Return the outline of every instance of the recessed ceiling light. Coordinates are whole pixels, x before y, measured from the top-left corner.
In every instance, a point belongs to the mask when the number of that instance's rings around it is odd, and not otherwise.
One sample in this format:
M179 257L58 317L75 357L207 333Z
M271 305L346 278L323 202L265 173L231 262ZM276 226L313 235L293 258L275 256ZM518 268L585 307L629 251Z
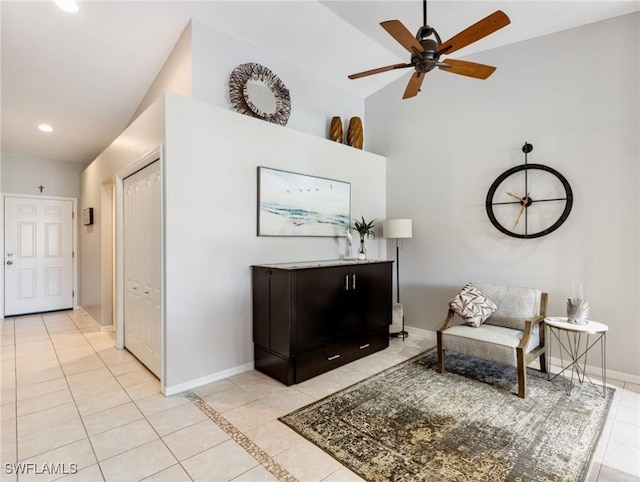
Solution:
M74 0L55 0L55 4L61 9L65 11L70 13L74 13L78 12L79 8L77 2Z
M43 132L47 132L48 133L53 131L53 127L48 124L44 123L38 126L38 129Z

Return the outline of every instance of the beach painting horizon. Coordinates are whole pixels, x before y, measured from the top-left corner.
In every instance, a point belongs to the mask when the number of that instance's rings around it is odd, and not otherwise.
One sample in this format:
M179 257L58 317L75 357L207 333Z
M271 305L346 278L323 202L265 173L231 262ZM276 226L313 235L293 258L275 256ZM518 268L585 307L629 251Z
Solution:
M258 166L258 236L312 236L345 237L350 225L350 183Z

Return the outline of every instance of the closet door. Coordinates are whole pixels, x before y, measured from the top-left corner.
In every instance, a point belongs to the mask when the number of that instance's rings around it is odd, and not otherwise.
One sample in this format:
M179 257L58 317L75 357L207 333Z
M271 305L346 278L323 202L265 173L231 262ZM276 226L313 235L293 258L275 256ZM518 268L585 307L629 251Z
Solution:
M157 376L161 377L161 306L162 302L161 281L162 244L161 235L161 178L159 160L124 179L124 272L125 284L124 307L124 345L130 351Z

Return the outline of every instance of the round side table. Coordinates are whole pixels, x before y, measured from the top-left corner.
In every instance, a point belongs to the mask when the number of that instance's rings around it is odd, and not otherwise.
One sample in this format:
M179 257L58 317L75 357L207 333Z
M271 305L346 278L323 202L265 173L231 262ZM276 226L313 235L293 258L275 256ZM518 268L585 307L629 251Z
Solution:
M571 376L564 375L565 388L570 396L575 376L580 384L586 378L594 387L598 387L590 378L586 372L587 358L588 353L595 345L600 345L603 395L606 399L606 334L609 327L605 324L590 320L583 324L568 323L568 317L548 317L544 319L547 329L559 343L561 371L551 377L548 372L548 379L551 380L571 369ZM547 366L551 367L551 343L547 351ZM596 338L592 341L589 336L593 334ZM568 359L565 366L565 355Z

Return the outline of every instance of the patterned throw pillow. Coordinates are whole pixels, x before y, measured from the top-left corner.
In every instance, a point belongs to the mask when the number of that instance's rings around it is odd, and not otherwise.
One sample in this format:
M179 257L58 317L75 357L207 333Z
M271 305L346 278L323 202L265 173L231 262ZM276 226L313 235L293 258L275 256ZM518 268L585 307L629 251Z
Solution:
M479 327L498 307L469 282L461 290L449 303L449 307L464 320L465 324L475 327Z

